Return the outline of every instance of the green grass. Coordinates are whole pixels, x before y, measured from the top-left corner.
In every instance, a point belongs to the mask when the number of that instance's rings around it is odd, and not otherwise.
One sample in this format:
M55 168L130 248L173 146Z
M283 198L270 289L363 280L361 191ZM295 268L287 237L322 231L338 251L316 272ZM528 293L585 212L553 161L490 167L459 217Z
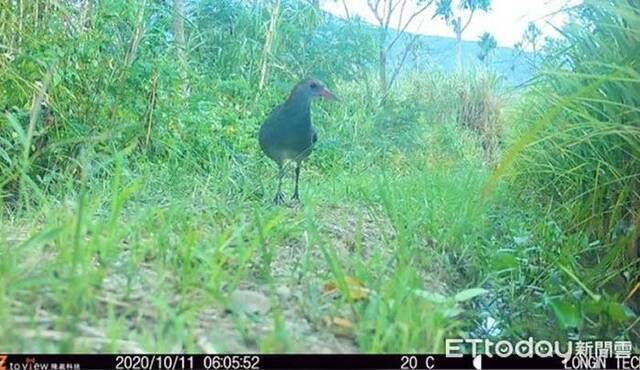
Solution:
M483 319L494 317L505 335L515 338L534 329L530 314L545 322L553 306L543 300L530 307L556 269L543 257L554 253L554 243L579 243L564 238L540 205L515 198L511 187L503 183L487 195L483 192L492 170L485 166L480 144L473 134L453 125L427 125L417 150L393 149L382 158L360 157L364 163L322 170L310 163L303 173L303 207L272 207L270 200L275 184L275 168L257 153L247 158L242 166L227 158L212 163L208 174L192 162L125 164L124 156L113 157L113 171L103 180L94 180L38 208L4 215L2 235L2 311L0 319L8 339L1 346L10 351L237 351L288 351L443 352L443 338L471 335L483 330ZM261 315L245 315L226 311L236 290L258 291L271 301L271 310ZM363 299L351 299L350 277L368 289ZM458 293L478 286L487 290L469 301L455 298ZM320 149L312 163L320 163L332 153ZM276 292L284 286L292 293L285 300ZM328 294L325 285L334 282L339 293ZM330 320L343 319L353 326L344 328ZM324 129L328 142L336 134ZM556 331L544 334L563 336Z
M197 331L206 330L202 312L216 307L221 316L232 292L246 284L270 297L276 306L271 315L255 319L275 332L270 336L255 338L255 333L242 333L242 326L259 325L245 318L231 320L247 348L266 350L315 350L299 344L302 335L277 323L283 320L304 320L317 327L311 334L321 338L333 328L323 328L325 317L341 317L354 323L354 328L345 335L353 337L360 351L443 351L441 338L464 328L456 301L435 304L420 297L421 290L449 295L464 288L464 284L452 290L444 282L449 276L458 274L438 265L452 252L462 259L469 252L458 244L482 225L482 214L467 201L479 202L478 196L486 171L479 167L469 172L462 168L439 168L428 164L427 152L414 159L399 151L392 160L404 168L391 172L382 164L359 174L345 169L328 178L311 170L304 172L304 207L274 208L268 195L253 200L250 187L237 194L226 194L221 189L232 182L231 168L220 168L220 176L201 176L184 167L135 166L136 176L117 159L109 181L93 183L75 193L3 223L3 302L2 327L18 334L2 346L10 350L126 350L131 342L146 350L200 350ZM365 301L345 301L345 276L355 278L371 291ZM271 164L260 163L266 179L247 171L245 182L253 184L263 181L270 191L275 181ZM277 300L276 287L285 285L292 291L297 300L285 302ZM323 285L337 280L343 298L324 295ZM302 318L283 305L309 311ZM214 337L208 339L217 348L226 345ZM98 333L104 336L98 344L88 340ZM44 324L51 337L41 334ZM416 329L414 322L425 323Z
M323 22L316 10L299 4L285 9L292 16L277 44L268 89L257 91L256 55L261 55L262 20L246 7L213 6L205 1L193 10L190 34L189 96L182 96L173 44L163 39L171 26L171 12L154 3L143 9L157 18L147 26L137 56L129 65L123 64L140 9L115 2L97 6L96 20L76 41L54 18L30 18L36 8L25 4L26 24L15 9L4 10L9 28L21 30L21 43L0 27L0 45L7 45L0 66L0 349L6 352L226 352L444 352L444 338L631 340L638 344L638 160L637 63L633 62L638 28L624 28L640 19L622 0L603 6L587 3L589 11L576 18L598 29L595 39L573 24L565 29L574 66L562 65L562 57L549 56L545 69L526 90L505 91L497 77L485 72L449 75L424 70L405 75L380 108L375 92L375 72L364 63L354 67L350 58L365 59L371 54L369 35L355 34L353 45L332 44L293 64L285 51L306 41L305 27ZM315 104L312 113L321 138L302 174L302 204L279 208L272 204L277 170L260 152L255 135L264 117L287 93L296 75L316 69L343 100L338 104ZM51 11L75 17L75 10L60 7ZM293 168L289 168L285 191L291 194ZM355 68L362 79L352 82L350 68ZM240 34L230 38L228 26Z

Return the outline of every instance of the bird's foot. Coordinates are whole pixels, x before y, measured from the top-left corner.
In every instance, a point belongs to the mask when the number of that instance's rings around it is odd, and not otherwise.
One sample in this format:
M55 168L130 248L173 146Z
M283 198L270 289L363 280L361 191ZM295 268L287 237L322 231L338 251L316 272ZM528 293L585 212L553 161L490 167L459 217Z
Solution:
M274 199L274 203L277 205L280 205L284 203L285 201L285 200L284 196L282 192L277 192Z
M296 202L299 203L300 203L300 200L298 192L295 192L292 197L291 200Z

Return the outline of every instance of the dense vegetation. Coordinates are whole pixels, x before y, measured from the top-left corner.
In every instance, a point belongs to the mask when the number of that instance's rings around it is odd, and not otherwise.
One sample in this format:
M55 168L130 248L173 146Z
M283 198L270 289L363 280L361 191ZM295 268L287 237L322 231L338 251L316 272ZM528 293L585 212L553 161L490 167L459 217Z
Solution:
M293 0L101 1L0 0L0 351L177 351L442 352L445 338L627 339L640 343L639 240L640 213L640 9L636 0L589 1L569 11L571 20L562 31L564 38L548 44L537 76L525 86L514 90L488 69L444 73L419 64L398 71L397 79L380 90L380 33L356 18L337 23L313 2ZM302 206L274 207L271 202L277 171L257 147L257 130L269 111L285 97L294 83L305 76L318 76L342 98L340 104L317 103L312 110L321 138L302 174Z

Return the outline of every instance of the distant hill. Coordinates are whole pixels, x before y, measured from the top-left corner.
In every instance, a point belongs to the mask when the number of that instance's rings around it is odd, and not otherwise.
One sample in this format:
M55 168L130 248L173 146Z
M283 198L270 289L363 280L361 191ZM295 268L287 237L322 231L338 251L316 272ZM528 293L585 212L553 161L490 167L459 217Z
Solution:
M465 69L471 69L487 68L494 71L505 78L506 82L510 85L518 85L533 77L534 69L529 62L531 55L527 53L517 53L515 48L499 47L495 49L487 65L477 57L481 50L478 42L463 41L462 54L462 61ZM438 69L444 71L454 71L456 67L456 42L454 38L435 36L426 36L420 35L417 41L417 52L406 59L407 68L415 68ZM412 35L403 34L399 40L400 45L395 49L395 55L390 56L390 60L398 62L404 49L402 45L410 41Z
M530 53L517 53L514 48L500 47L495 49L489 63L486 65L477 57L480 52L479 42L463 41L463 66L467 70L487 68L504 77L507 84L513 86L519 85L532 77L534 70L528 61L531 57ZM436 36L419 35L414 51L407 56L403 72L409 71L413 69L432 69L450 72L456 70L456 42L455 38ZM401 35L396 46L392 49L391 54L387 56L390 65L396 65L402 58L405 49L403 46L412 40L413 34L406 33ZM342 29L337 23L344 24L345 20L329 13L325 13L327 17L326 30ZM377 33L377 28L373 25L366 23L366 27L373 33ZM391 29L388 42L394 39L398 32Z

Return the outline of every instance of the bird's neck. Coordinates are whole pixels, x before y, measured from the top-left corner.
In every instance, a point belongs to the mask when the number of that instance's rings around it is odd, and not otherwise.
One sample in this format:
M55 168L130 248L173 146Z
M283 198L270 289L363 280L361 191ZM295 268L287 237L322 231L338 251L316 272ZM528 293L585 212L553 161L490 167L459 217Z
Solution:
M310 120L308 118L310 116L310 112L311 98L307 96L298 94L292 94L289 98L287 102L288 108L292 110L294 115L298 116L301 118L306 118L306 119L301 120L305 123L309 123L310 125Z

